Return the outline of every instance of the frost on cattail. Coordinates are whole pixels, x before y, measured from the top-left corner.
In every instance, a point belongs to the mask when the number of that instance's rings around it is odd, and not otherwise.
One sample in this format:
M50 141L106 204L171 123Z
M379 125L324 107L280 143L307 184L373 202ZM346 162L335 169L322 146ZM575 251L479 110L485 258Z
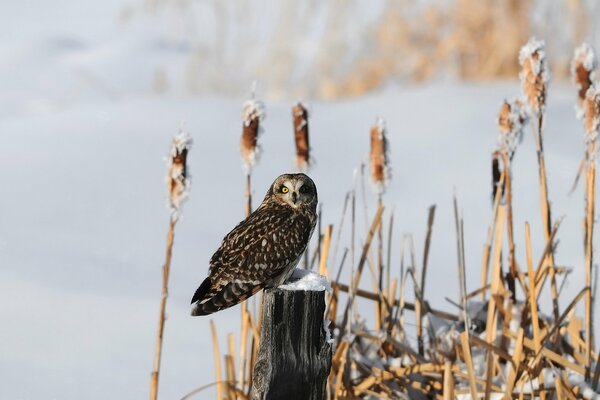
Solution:
M544 112L548 87L551 77L546 58L545 42L532 38L526 45L521 48L519 56L519 63L522 68L520 75L522 89L528 101L531 110L533 114L538 116Z
M307 107L299 101L292 108L292 112L294 129L294 133L296 149L296 166L301 170L306 171L310 165L310 155L309 136L308 119L309 117Z
M257 163L260 152L260 148L257 143L259 135L262 133L261 121L265 118L265 108L263 103L259 100L251 99L244 103L243 108L243 122L241 142L240 144L243 163L246 173L250 173L252 169Z
M192 138L188 132L182 130L174 136L171 147L169 156L167 161L168 165L167 185L169 205L172 220L178 219L181 214L182 203L188 198L191 180L187 165L187 156L192 144Z
M500 132L499 139L499 146L502 151L506 152L511 159L520 141L522 140L524 127L528 120L525 110L524 104L520 99L516 99L510 102L506 100L502 104L498 119L498 124Z
M592 84L586 93L584 104L585 122L586 140L590 142L596 139L600 130L600 87Z
M385 122L382 118L378 118L376 124L371 129L371 145L370 160L372 180L378 194L382 194L385 190L390 180L389 152L388 147L386 127Z
M584 104L587 92L593 81L593 75L597 66L597 60L593 49L588 43L582 43L575 51L574 57L571 66L571 73L573 81L577 86L578 90L578 105L576 109L577 118L583 119L584 115Z

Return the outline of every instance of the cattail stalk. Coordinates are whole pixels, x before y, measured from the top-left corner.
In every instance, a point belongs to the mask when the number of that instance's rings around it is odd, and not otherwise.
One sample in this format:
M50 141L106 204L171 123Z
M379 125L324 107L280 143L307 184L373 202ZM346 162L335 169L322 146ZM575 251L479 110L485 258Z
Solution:
M252 98L244 103L243 107L242 122L242 134L240 143L240 147L246 179L246 193L245 214L247 218L252 212L252 194L251 177L253 168L257 164L260 154L260 147L258 143L259 136L262 132L261 122L265 117L265 109L264 105L261 101L254 99L254 90L253 88ZM241 305L242 331L240 350L240 377L244 386L244 366L246 351L247 330L245 328L246 320L249 316L247 301L243 301ZM255 350L253 347L250 351L252 355ZM251 370L252 365L248 366Z
M309 116L307 108L303 103L298 102L292 107L292 111L294 130L294 134L296 149L296 167L305 172L310 166L310 156L309 133L309 129L308 122Z
M550 81L550 74L546 58L545 43L532 38L521 50L519 56L519 62L522 68L520 76L523 91L528 102L531 113L537 122L537 130L534 134L536 141L539 177L540 183L540 197L543 227L546 242L551 241L552 231L552 225L551 212L548 194L547 178L543 148L543 125L548 85ZM555 271L554 253L552 248L546 258L546 262L549 267L551 282L551 291L553 306L553 315L556 321L559 317L558 298Z
M186 132L182 131L173 138L173 140L169 157L167 181L167 186L169 198L170 220L169 229L167 239L166 258L162 270L162 287L157 338L155 348L155 354L153 370L151 376L150 399L156 400L158 393L158 385L165 320L166 304L168 293L168 281L169 277L175 226L181 214L183 201L187 198L191 182L187 166L187 156L192 144L191 136Z
M500 133L499 142L500 148L500 152L505 174L504 184L502 188L506 197L507 209L507 228L509 251L509 272L507 281L509 290L511 291L513 301L516 301L516 284L515 286L516 273L515 246L513 232L512 193L511 187L512 177L510 164L518 143L522 139L524 125L527 121L522 102L518 100L510 102L505 100L502 105L499 115L498 122Z
M389 155L385 120L381 118L377 118L376 124L371 129L370 139L371 143L370 157L370 161L372 182L376 190L378 197L378 209L383 208L382 195L387 187L390 178ZM378 259L378 290L381 294L383 290L383 224L380 224L377 231L378 245L377 251ZM384 311L381 302L377 302L376 325L376 330L380 329Z
M592 295L591 291L592 281L593 255L593 227L595 215L595 192L596 142L600 128L600 88L592 84L586 93L585 99L583 104L585 116L585 124L587 151L586 186L585 197L586 206L585 233L585 283L588 289L586 293L586 314L585 318L586 328L586 336L585 349L587 368L586 372L589 376L589 369L591 366L591 354L593 350L593 343L594 337L592 327Z

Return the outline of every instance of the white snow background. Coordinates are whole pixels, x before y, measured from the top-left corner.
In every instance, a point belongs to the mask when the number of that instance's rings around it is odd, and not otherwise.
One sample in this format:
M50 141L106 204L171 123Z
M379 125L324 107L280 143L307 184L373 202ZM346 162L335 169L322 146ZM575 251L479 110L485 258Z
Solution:
M160 398L177 399L198 386L214 381L213 357L208 318L189 317L189 300L207 272L208 260L224 235L244 216L244 182L239 151L243 97L189 96L179 93L160 97L149 94L150 64L167 59L177 64L180 54L168 46L159 46L150 31L115 28L117 1L83 4L68 0L49 2L31 0L13 3L9 12L0 14L0 314L0 399L130 399L147 397L153 357L168 218L166 203L164 156L182 120L195 140L188 159L193 181L191 194L176 229L159 390ZM391 87L361 98L331 102L311 101L311 145L317 164L310 173L316 183L323 208L323 223L338 223L345 194L351 187L353 170L368 157L369 130L378 115L387 119L393 178L383 201L395 209L395 242L402 232L413 232L420 264L428 206L437 203L426 295L432 306L452 310L443 297L458 298L452 194L455 188L465 220L468 291L479 287L482 249L490 218L490 155L497 138L496 117L502 100L520 92L517 79L511 82L485 85L431 84L421 87ZM549 95L545 144L553 217L566 216L560 229L557 262L575 269L561 298L563 308L583 285L583 201L580 187L572 197L567 195L583 154L583 130L574 113L576 90L570 86L552 85ZM264 152L253 176L255 202L260 200L276 175L293 170L293 139L290 108L295 99L266 101L265 133L260 140ZM524 220L531 222L536 262L543 248L534 144L529 129L514 161L514 216L518 260L524 265ZM222 350L228 332L239 332L239 306L212 316L219 330ZM359 201L358 240L365 239L362 210ZM370 190L369 221L374 211L374 196ZM398 272L398 252L393 255L393 271ZM367 272L362 286L371 288ZM215 392L208 391L197 398L206 398Z

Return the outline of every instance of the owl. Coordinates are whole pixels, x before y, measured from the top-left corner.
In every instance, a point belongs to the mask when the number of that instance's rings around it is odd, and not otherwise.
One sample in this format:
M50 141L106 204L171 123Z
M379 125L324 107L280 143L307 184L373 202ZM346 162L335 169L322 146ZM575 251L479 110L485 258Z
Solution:
M316 207L318 201L316 187L311 178L304 174L283 174L273 182L259 207L225 236L220 246L210 260L209 275L196 291L192 299L191 316L207 315L228 308L241 302L264 288L276 287L288 279L298 263L308 244L315 227L317 218Z

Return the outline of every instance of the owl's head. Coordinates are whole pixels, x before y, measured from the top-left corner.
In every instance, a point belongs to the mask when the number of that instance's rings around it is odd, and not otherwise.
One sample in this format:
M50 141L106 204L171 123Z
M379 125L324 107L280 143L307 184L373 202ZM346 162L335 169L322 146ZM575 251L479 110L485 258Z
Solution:
M267 198L278 203L297 209L301 207L307 207L316 208L318 201L316 187L312 179L305 174L301 173L295 174L284 174L279 176L273 183L267 194Z

